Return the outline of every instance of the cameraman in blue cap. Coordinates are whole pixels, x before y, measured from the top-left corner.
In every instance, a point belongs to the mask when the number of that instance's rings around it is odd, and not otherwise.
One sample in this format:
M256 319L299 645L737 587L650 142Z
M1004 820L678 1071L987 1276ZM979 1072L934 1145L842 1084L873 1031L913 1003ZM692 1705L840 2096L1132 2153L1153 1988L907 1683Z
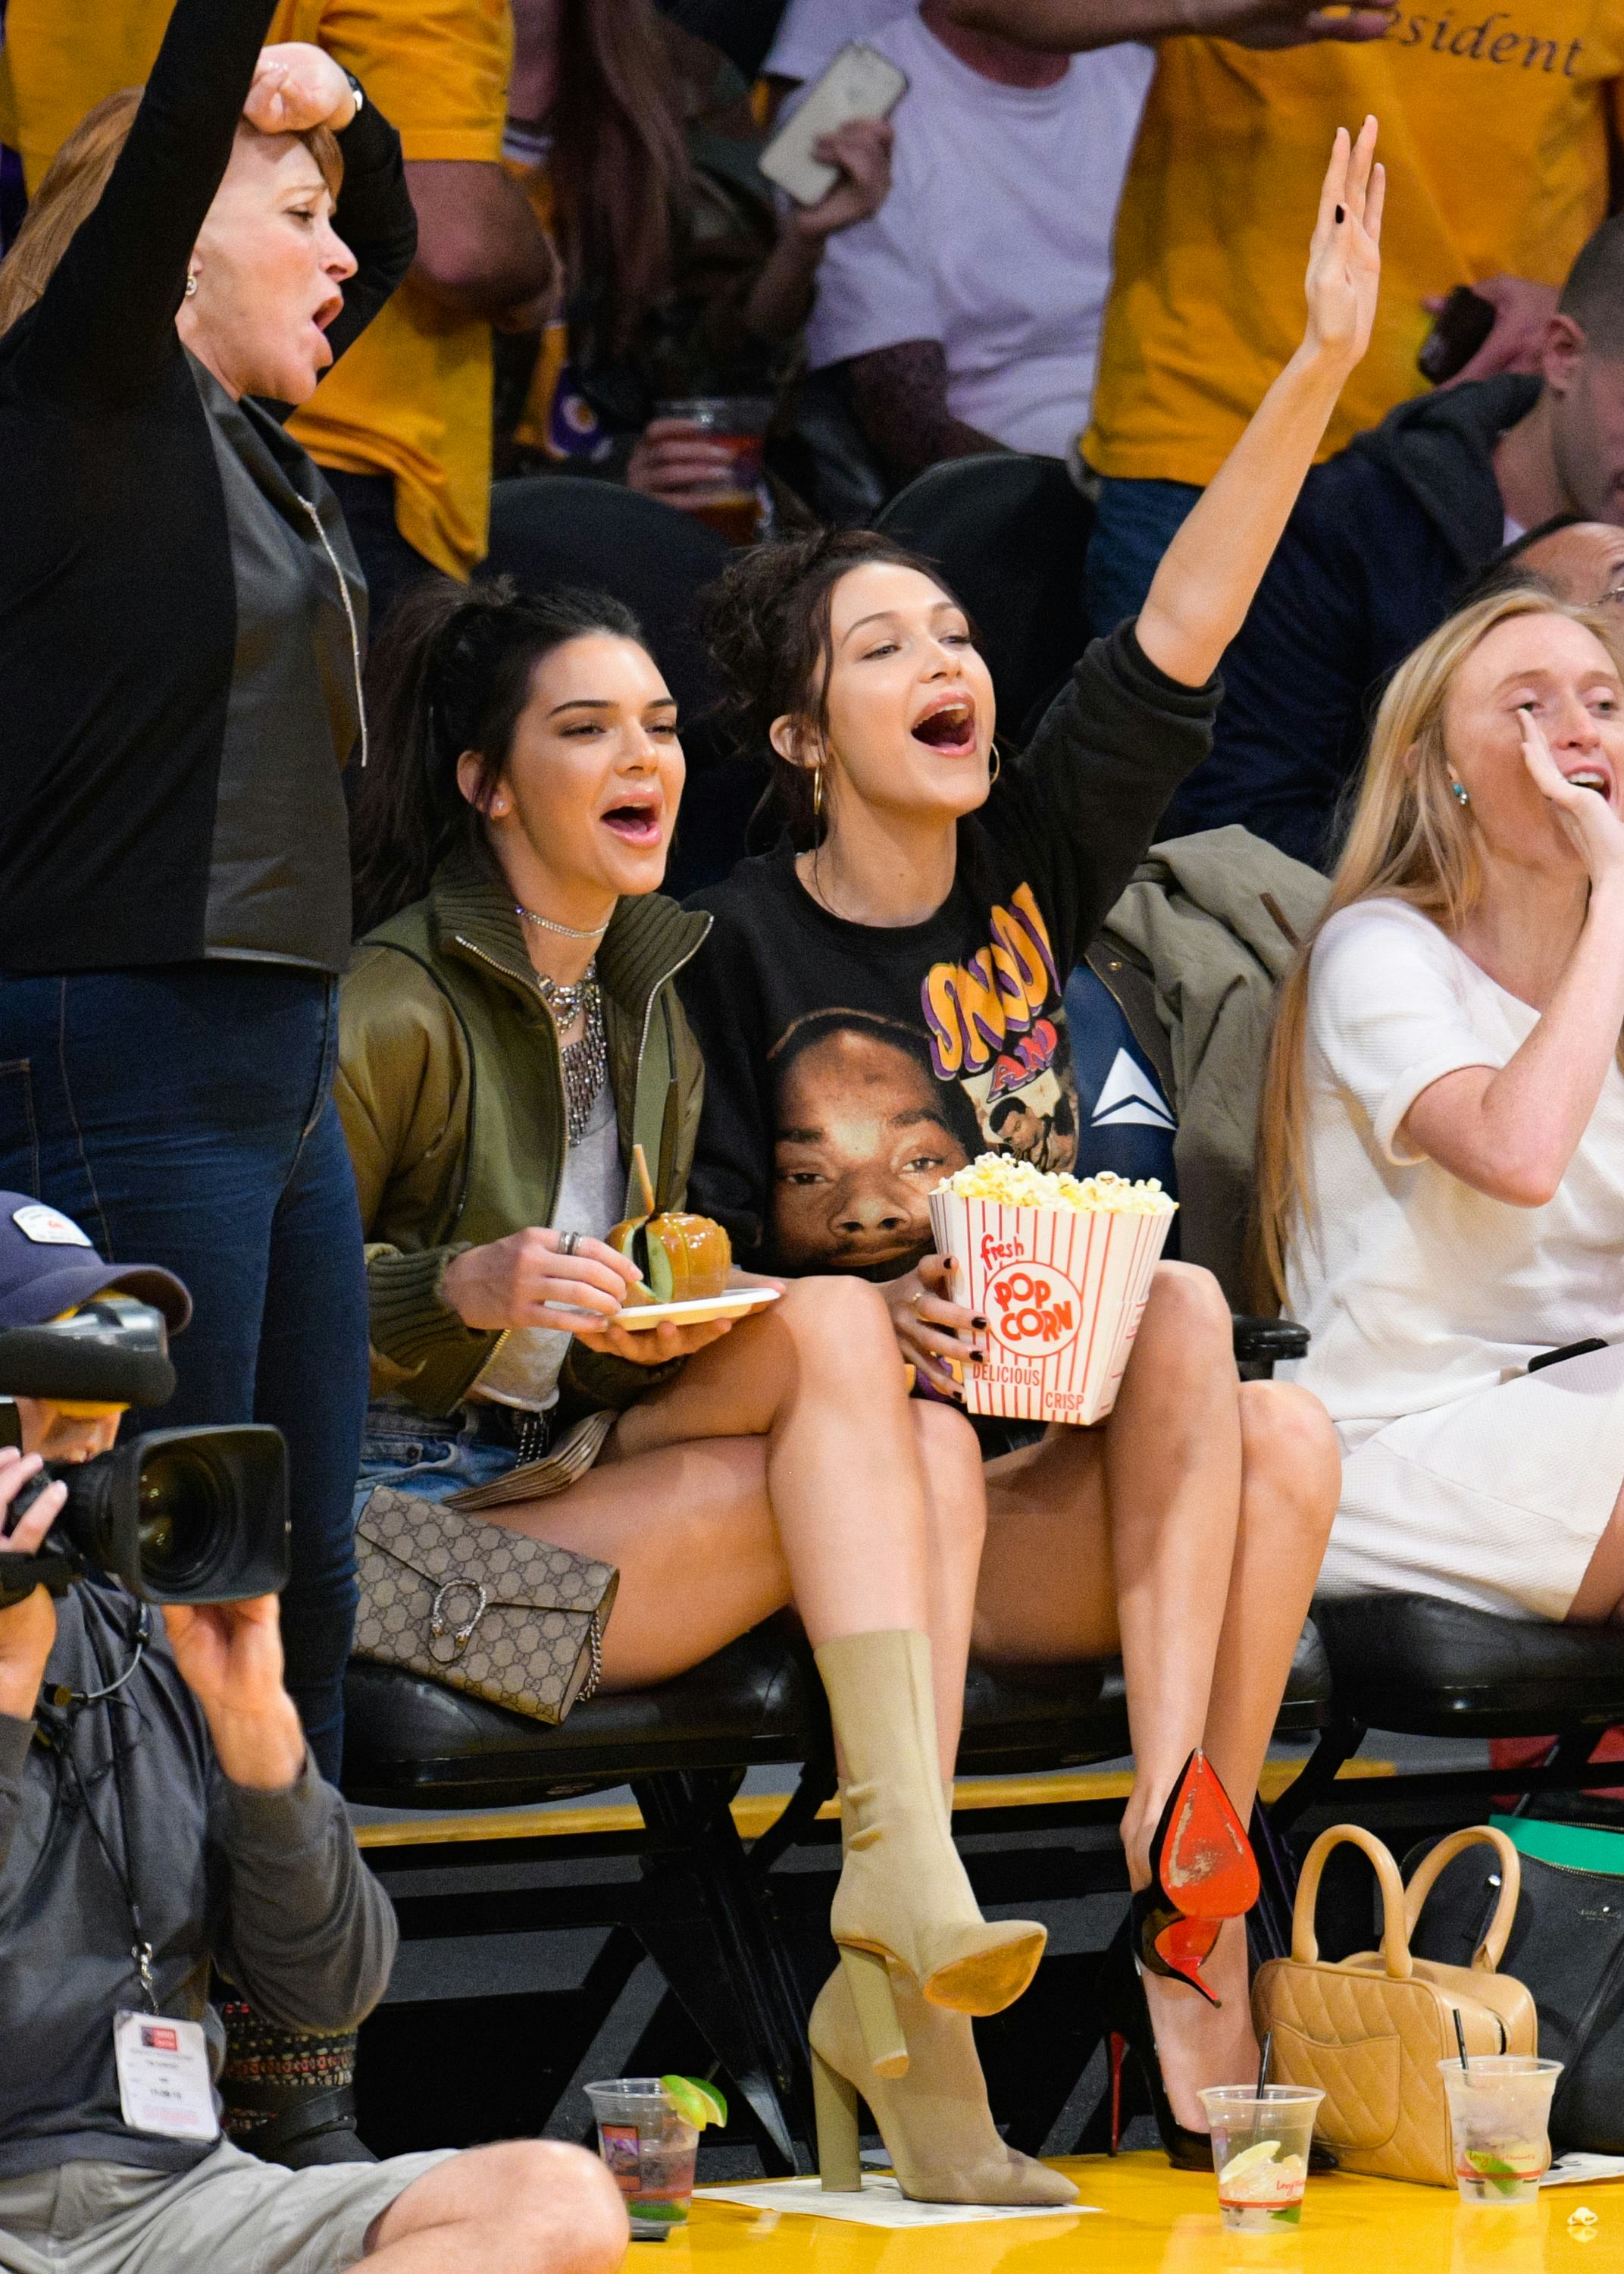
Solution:
M274 2023L316 2035L353 2029L385 1992L397 1936L389 1901L361 1861L340 1797L316 1773L283 1677L276 1598L148 1608L108 1577L83 1577L57 1601L41 1585L16 1600L15 1566L0 1622L0 2274L341 2274L361 2262L389 2274L608 2274L623 2255L627 2224L613 2180L583 2150L540 2141L289 2171L219 2139L219 2024L207 2005L211 1966L232 1980ZM0 1193L0 1337L122 1297L150 1306L177 1332L189 1315L186 1290L167 1271L106 1263L71 1219L19 1193ZM15 1557L39 1554L67 1499L60 1480L27 1497L42 1462L85 1462L111 1447L120 1408L34 1397L15 1399L15 1443L0 1445L0 1549Z

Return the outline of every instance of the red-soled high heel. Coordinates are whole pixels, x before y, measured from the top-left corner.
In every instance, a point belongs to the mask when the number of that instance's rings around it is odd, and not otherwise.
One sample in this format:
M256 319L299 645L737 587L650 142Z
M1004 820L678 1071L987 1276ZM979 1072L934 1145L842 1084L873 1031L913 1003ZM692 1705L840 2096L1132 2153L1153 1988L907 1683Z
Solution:
M1198 1749L1189 1758L1161 1816L1150 1849L1151 1885L1132 1897L1132 1946L1142 1967L1160 1975L1186 1981L1215 2006L1222 2003L1201 1977L1200 1967L1214 1948L1222 1922L1247 1912L1259 1898L1259 1874L1246 1830L1205 1755Z

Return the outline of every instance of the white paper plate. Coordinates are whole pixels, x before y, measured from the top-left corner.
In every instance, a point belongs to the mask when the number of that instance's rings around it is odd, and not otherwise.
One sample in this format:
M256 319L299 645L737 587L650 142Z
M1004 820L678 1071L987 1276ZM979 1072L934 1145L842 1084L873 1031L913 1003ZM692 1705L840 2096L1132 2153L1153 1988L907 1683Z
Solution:
M778 1299L781 1291L773 1287L739 1287L712 1298L625 1306L608 1323L630 1330L650 1329L667 1321L678 1325L699 1325L719 1320L736 1320L761 1309Z

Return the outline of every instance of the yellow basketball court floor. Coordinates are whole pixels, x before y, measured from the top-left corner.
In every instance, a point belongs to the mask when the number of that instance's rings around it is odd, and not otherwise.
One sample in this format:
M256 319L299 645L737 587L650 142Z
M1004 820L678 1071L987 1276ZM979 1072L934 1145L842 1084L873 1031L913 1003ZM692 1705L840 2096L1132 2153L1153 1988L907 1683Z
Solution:
M1547 2189L1530 2209L1468 2209L1446 2190L1341 2175L1311 2180L1299 2230L1260 2236L1226 2234L1221 2227L1211 2177L1172 2172L1162 2155L1147 2152L1059 2161L1098 2213L958 2225L910 2232L887 2232L826 2218L695 2200L690 2226L663 2242L632 2245L628 2274L1252 2274L1277 2269L1279 2274L1624 2274L1624 2181ZM1569 2226L1570 2215L1583 2205L1596 2214L1594 2225Z

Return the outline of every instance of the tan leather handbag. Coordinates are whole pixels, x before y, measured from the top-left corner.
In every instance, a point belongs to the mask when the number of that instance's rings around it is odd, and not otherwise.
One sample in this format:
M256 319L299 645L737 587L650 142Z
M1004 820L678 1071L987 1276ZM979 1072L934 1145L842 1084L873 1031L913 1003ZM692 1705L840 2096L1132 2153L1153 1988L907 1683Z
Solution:
M1305 1857L1295 1904L1291 1956L1259 1967L1253 1985L1253 2013L1259 2036L1273 2031L1273 2081L1318 2088L1325 2094L1315 2132L1347 2170L1365 2174L1452 2187L1454 2176L1448 2111L1437 2062L1457 2053L1455 2015L1458 2011L1468 2053L1537 2053L1537 2016L1532 1998L1522 1984L1496 1971L1510 1931L1520 1891L1520 1859L1509 1839L1490 1826L1470 1826L1440 1841L1421 1863L1406 1889L1387 1848L1360 1826L1342 1824L1321 1834ZM1469 1968L1412 1958L1409 1940L1428 1893L1447 1863L1477 1842L1493 1846L1500 1859L1500 1891L1494 1916ZM1357 1846L1375 1866L1383 1907L1382 1947L1333 1963L1320 1960L1313 1921L1320 1879L1327 1856L1343 1841Z

